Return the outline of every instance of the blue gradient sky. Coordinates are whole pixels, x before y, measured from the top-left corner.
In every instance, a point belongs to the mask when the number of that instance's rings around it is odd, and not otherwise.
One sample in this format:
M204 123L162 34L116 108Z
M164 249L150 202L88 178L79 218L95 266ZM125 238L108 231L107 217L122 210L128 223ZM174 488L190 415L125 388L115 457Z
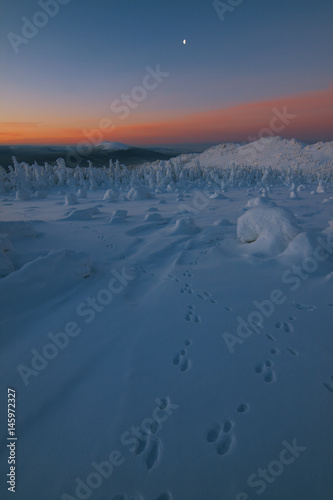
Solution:
M333 83L332 49L333 45L333 0L245 0L231 12L227 12L222 23L210 0L141 0L70 0L68 4L60 6L59 13L26 44L20 44L18 55L14 51L7 36L10 31L21 35L23 15L30 19L41 6L34 0L2 0L0 9L1 21L1 104L0 143L52 142L67 143L80 138L82 127L95 128L102 117L111 117L110 105L112 101L142 82L147 64L154 67L158 64L171 75L155 90L105 139L110 140L122 140L122 131L131 125L135 144L135 128L147 122L160 123L162 135L163 122L196 113L228 108L242 104L265 101L328 89ZM202 140L209 139L203 128ZM248 134L256 132L249 126ZM187 45L181 44L186 37ZM184 143L190 138L184 136Z

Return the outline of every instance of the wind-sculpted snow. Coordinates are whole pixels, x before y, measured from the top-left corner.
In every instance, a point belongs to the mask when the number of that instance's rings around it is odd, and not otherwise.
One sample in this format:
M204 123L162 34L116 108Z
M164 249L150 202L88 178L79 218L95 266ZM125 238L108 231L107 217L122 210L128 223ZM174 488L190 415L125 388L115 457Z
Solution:
M52 187L68 186L74 189L89 190L100 189L111 190L107 196L110 201L117 199L112 193L122 191L130 194L129 199L145 198L155 192L170 192L181 189L209 186L218 189L236 188L256 185L262 187L280 184L290 186L316 182L320 182L320 190L325 189L325 184L333 181L333 143L320 143L306 147L298 142L275 138L273 139L263 139L247 145L222 144L211 148L201 154L182 155L167 161L159 161L144 164L130 169L123 165L110 162L108 167L95 168L91 162L88 167L67 168L64 159L58 159L55 166L46 163L42 166L36 164L30 165L24 162L19 163L13 157L13 166L9 166L7 171L0 166L0 192L17 191L17 200L25 200L30 196L39 197L38 193Z

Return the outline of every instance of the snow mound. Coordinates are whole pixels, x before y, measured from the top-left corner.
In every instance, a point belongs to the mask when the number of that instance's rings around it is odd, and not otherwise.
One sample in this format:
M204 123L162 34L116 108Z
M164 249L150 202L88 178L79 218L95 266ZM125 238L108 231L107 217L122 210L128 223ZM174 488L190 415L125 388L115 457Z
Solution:
M110 218L110 222L113 224L123 223L127 221L126 220L128 216L128 211L119 209L114 211L112 217Z
M76 194L77 198L82 198L80 199L87 198L87 192L85 188L79 188Z
M66 195L65 200L65 205L73 205L78 204L77 196L73 193L70 193Z
M176 221L175 225L171 227L168 231L170 235L191 235L199 233L201 229L195 225L193 219L189 219L181 218Z
M249 200L245 206L246 208L263 207L272 206L276 206L276 204L271 200L265 197L257 197L250 200Z
M106 201L110 202L117 201L119 198L119 193L116 191L112 189L108 189L104 195L103 200Z
M80 210L75 209L69 213L69 214L65 219L65 220L84 221L91 220L95 219L95 216L101 213L99 209L96 207L92 208L84 209L78 209Z
M151 193L145 189L141 187L132 187L129 191L127 195L127 199L131 201L138 200L142 200L149 199L153 197Z
M219 193L215 192L214 194L210 196L210 199L216 199L218 200L224 199L228 198L221 193Z
M263 208L259 207L253 208L244 213L237 221L237 235L241 242L252 246L251 250L263 255L272 255L281 253L286 249L288 245L297 235L300 231L298 227L295 217L289 210L279 207L268 207Z
M155 222L162 221L162 217L160 213L154 212L153 212L145 215L144 221L149 222Z
M47 197L47 191L43 190L36 190L34 194L34 198L39 199L46 199Z
M318 238L321 234L318 232L302 232L295 237L289 244L285 251L283 252L283 256L290 257L294 257L298 260L308 258L313 258L315 248L318 246ZM321 235L321 236L323 240L323 235Z
M16 191L16 200L21 201L27 201L31 200L32 197L30 193L26 190L22 190L24 189Z
M232 226L233 224L227 219L223 218L218 220L213 223L214 226Z

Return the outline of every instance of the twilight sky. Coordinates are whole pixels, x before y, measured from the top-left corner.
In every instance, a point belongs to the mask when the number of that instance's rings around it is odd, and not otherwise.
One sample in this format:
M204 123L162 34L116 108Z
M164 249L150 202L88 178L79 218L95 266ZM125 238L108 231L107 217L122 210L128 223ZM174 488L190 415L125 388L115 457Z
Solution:
M1 75L0 80L0 144L75 144L85 141L97 142L101 140L118 141L133 145L210 144L222 142L251 140L272 133L272 118L285 110L291 118L274 122L277 135L307 141L333 140L333 0L232 0L220 1L196 0L2 0L0 6L1 29L0 36Z

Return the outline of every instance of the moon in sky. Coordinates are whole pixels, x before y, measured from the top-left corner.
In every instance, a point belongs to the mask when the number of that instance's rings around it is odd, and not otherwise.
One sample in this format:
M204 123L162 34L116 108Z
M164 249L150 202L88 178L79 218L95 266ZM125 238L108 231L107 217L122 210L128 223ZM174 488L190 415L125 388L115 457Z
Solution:
M186 40L185 38L183 41L184 46L185 45L187 41Z

